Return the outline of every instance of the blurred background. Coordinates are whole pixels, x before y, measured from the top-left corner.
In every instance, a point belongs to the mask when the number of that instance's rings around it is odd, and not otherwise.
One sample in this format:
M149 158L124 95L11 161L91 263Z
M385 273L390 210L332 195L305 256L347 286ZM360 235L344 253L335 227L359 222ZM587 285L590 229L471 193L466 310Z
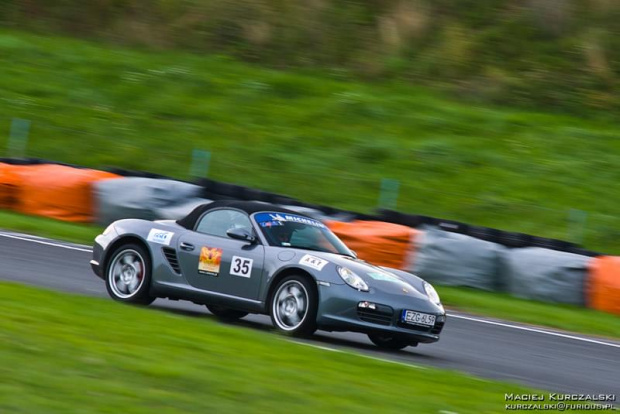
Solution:
M620 253L616 241L620 235L618 172L619 148L620 3L613 0L235 0L110 0L82 1L4 0L0 12L0 144L8 157L38 157L96 168L112 166L148 171L182 179L200 175L336 207L369 213L379 206L513 231L567 240L607 253ZM196 154L203 154L200 166L196 168Z

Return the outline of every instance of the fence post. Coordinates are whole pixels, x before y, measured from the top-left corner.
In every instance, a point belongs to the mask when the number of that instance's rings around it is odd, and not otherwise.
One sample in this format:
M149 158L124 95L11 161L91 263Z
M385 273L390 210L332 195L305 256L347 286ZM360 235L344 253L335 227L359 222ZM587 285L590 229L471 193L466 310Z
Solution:
M192 153L192 160L190 170L190 176L196 178L206 178L208 175L211 154L209 151L194 149Z
M10 133L7 148L7 155L10 157L23 157L25 156L31 121L18 118L13 118L11 124Z
M396 209L399 190L399 186L400 184L398 180L382 178L381 182L379 200L379 207L389 209L395 210Z
M585 232L587 216L588 216L587 212L582 210L570 208L568 214L568 227L567 231L569 240L580 245L583 244Z

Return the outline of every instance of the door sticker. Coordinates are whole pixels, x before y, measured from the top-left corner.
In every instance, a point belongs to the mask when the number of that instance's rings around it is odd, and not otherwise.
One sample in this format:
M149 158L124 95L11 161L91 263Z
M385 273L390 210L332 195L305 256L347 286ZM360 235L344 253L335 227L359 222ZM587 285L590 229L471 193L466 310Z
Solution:
M175 233L162 230L155 229L151 229L147 237L147 241L162 244L169 246L173 236Z
M233 275L249 278L251 275L253 259L246 258L237 256L233 256L231 261L230 274Z
M212 248L203 246L201 249L198 267L198 271L199 273L211 276L218 276L220 271L220 267L223 249L219 248Z

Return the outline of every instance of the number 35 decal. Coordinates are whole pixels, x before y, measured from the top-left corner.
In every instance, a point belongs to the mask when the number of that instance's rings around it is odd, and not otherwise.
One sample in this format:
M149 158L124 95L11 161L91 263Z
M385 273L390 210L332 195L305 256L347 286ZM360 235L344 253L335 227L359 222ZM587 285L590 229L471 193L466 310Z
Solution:
M253 261L254 260L246 258L237 256L233 256L232 259L230 271L230 274L233 275L250 278L251 273Z

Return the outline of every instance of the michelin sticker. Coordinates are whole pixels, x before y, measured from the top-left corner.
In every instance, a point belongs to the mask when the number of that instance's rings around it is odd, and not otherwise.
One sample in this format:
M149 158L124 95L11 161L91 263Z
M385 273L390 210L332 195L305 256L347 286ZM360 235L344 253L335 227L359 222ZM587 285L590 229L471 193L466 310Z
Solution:
M315 269L321 271L326 264L328 264L328 261L324 260L312 255L306 254L300 259L299 263Z
M315 227L322 228L327 228L324 224L317 220L305 217L294 215L282 213L269 213L265 214L264 213L257 215L257 221L266 222L271 222L271 225L278 225L274 223L290 222L303 224Z
M147 241L163 244L169 246L173 236L175 233L162 230L155 229L151 229L147 237Z

